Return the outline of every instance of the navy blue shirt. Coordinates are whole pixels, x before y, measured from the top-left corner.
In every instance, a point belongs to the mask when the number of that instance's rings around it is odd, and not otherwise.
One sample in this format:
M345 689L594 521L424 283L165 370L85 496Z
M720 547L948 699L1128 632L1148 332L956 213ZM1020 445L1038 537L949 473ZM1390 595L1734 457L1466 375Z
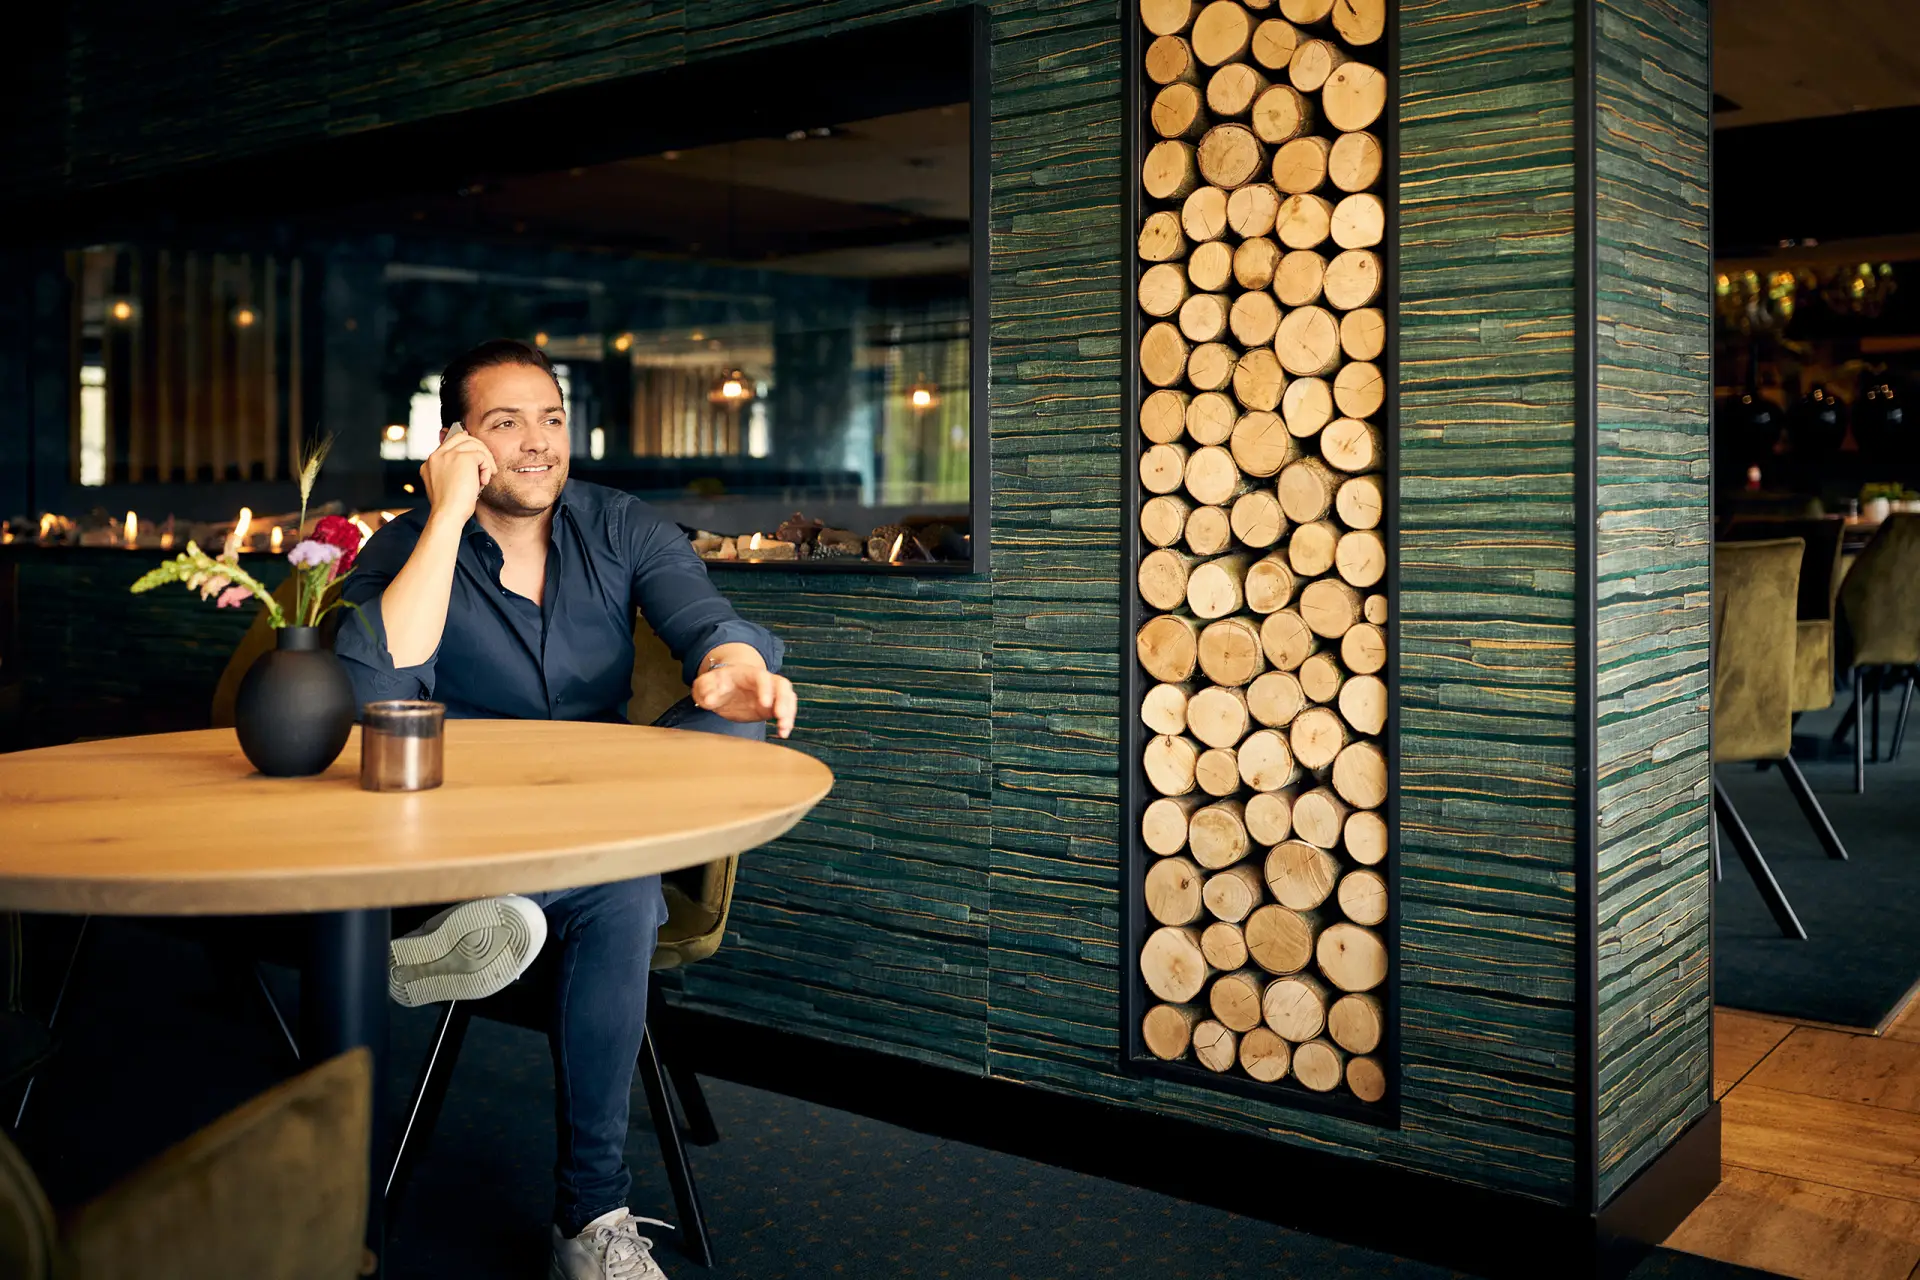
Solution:
M428 697L446 704L448 717L625 721L635 655L632 630L636 609L682 663L689 684L706 654L725 642L749 643L777 672L784 646L765 629L741 619L708 580L706 569L681 530L630 494L569 479L555 507L542 604L537 604L502 585L503 552L475 519L469 519L458 552L446 624L438 650L419 666L395 668L388 651L379 598L414 550L426 521L427 509L410 510L369 538L343 588L343 597L359 605L374 635L348 617L338 627L336 644L361 702Z

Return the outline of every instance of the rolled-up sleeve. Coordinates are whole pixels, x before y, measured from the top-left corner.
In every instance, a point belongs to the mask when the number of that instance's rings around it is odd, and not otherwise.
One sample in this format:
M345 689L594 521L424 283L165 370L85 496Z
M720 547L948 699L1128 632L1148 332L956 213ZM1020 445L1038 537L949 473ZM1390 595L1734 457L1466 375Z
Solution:
M644 505L636 502L626 514L633 569L632 590L634 605L676 658L683 662L683 680L691 684L704 657L719 645L743 642L758 651L770 671L780 671L785 645L768 630L741 617L710 582L705 566L677 526L649 515Z
M337 627L335 647L353 684L358 705L385 700L432 698L438 650L420 665L396 668L389 654L380 597L411 554L419 532L403 523L387 525L367 541L341 589L342 598L359 607Z

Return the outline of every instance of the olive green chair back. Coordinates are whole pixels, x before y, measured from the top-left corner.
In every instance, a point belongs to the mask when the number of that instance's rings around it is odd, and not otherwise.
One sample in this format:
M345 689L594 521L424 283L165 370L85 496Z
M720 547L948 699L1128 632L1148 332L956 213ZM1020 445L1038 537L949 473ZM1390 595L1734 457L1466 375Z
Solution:
M1886 521L1847 573L1839 594L1848 642L1845 658L1850 666L1909 665L1920 663L1920 515L1895 514Z
M0 1135L0 1275L47 1280L199 1280L230 1276L261 1280L348 1280L363 1273L370 1148L371 1058L360 1048L324 1063L248 1102L170 1149L70 1216L56 1237L43 1192L15 1148Z
M707 958L717 951L725 931L739 860L732 857L664 876L662 886L669 918L661 928L652 963L654 969L673 968ZM631 723L646 726L690 693L679 663L643 617L636 613L634 629L635 660L628 714Z
M1791 749L1796 635L1796 601L1804 545L1799 538L1715 543L1713 595L1713 756L1716 763L1785 758Z
M1841 586L1845 524L1840 518L1792 519L1741 517L1730 522L1725 537L1728 542L1800 538L1804 544L1798 596L1792 710L1799 713L1819 710L1832 705L1836 654L1836 620Z
M40 1183L17 1148L0 1132L0 1276L25 1280L49 1280L57 1247L57 1235L53 1213Z

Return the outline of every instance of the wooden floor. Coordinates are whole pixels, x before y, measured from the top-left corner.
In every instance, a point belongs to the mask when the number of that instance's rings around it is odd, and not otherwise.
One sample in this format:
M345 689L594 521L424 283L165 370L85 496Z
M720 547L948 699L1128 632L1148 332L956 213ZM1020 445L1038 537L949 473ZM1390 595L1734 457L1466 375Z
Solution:
M1879 1037L1719 1009L1716 1013L1715 1094L1723 1104L1723 1181L1666 1243L1670 1247L1804 1280L1920 1280L1920 1005L1910 1005L1901 1018Z

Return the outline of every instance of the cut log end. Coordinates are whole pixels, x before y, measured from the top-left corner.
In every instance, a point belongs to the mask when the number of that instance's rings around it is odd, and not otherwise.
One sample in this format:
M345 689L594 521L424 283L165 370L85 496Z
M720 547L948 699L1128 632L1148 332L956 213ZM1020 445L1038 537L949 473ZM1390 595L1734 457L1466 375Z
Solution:
M1142 1025L1142 1040L1149 1053L1164 1061L1175 1061L1185 1057L1190 1046L1192 1029L1201 1019L1201 1012L1193 1005L1157 1004L1146 1013Z
M1316 1092L1326 1093L1335 1090L1343 1079L1347 1055L1328 1040L1315 1040L1298 1046L1293 1050L1292 1065L1294 1077L1305 1087Z
M1347 1062L1345 1076L1349 1090L1363 1102L1376 1103L1383 1099L1387 1092L1387 1082L1383 1065L1377 1059L1370 1057L1354 1057Z
M1161 926L1150 935L1142 950L1141 971L1143 979L1156 997L1168 1003L1185 1004L1199 996L1209 975L1209 968L1200 949L1200 932L1190 927Z
M1250 1077L1263 1083L1274 1083L1286 1078L1289 1073L1291 1051L1287 1043L1268 1028L1256 1027L1241 1038L1239 1052L1241 1069Z
M1354 993L1342 995L1329 1009L1327 1020L1328 1035L1342 1048L1353 1054L1369 1054L1379 1047L1383 1038L1385 1022L1382 1005L1376 996Z

